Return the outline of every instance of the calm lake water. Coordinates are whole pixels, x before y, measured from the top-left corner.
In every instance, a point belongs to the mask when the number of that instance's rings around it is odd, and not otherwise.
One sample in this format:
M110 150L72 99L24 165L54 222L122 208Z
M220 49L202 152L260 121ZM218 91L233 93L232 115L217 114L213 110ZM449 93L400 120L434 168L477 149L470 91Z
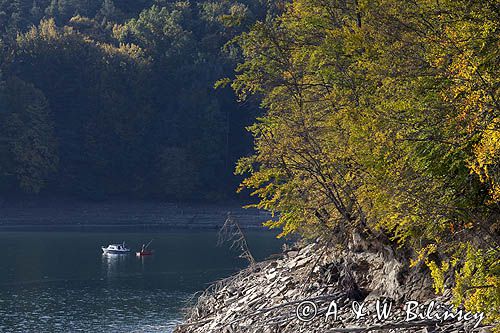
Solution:
M156 233L88 233L66 232L0 232L0 240L2 255L0 262L0 332L171 332L176 323L182 318L182 309L191 302L194 293L205 288L210 282L227 276L245 266L245 262L238 258L238 253L225 246L217 247L217 234L213 232L171 232ZM281 244L272 233L249 231L247 237L255 257L260 260L279 251ZM133 255L123 256L103 256L100 246L124 241L134 250L154 238L151 248L156 250L154 256L139 258Z

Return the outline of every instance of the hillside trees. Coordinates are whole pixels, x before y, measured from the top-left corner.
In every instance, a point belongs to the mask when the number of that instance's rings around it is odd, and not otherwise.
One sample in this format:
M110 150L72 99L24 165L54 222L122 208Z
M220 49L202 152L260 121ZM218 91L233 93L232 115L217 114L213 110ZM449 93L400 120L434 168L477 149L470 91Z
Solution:
M238 182L231 175L234 161L249 148L250 141L243 128L255 114L242 112L230 89L213 90L215 80L231 73L234 64L230 54L222 50L224 44L258 16L266 14L261 6L232 3L225 1L205 3L177 2L161 2L148 8L150 2L82 1L64 0L27 2L22 0L22 9L16 10L0 2L9 13L19 13L28 23L5 28L5 43L1 53L6 58L1 64L5 79L18 78L41 92L47 100L58 144L58 166L52 181L47 181L41 189L49 192L81 195L88 198L99 199L112 195L119 195L173 199L197 199L226 197L232 193ZM30 27L30 11L34 8L43 10L44 19ZM185 168L180 168L177 159L185 161ZM15 186L10 190L23 192Z
M190 176L192 184L186 184L186 188L202 188L206 191L216 191L219 185L213 182L214 176L219 179L226 179L230 169L227 143L229 110L224 110L221 106L224 96L214 94L212 85L222 73L222 61L218 59L219 49L223 45L218 41L214 49L207 50L199 46L199 39L205 36L196 35L196 25L201 23L193 19L193 9L186 1L172 4L171 8L154 6L140 14L138 19L134 19L121 26L115 26L113 32L117 39L122 43L138 45L152 58L151 90L157 106L154 117L156 121L150 129L149 139L157 157L155 164L162 170L169 170L170 166L163 164L171 162L175 157L165 158L165 151L179 153L179 159L185 159L187 153L192 167L185 166L193 172ZM179 187L168 185L179 180L162 178L164 181L156 182L158 186L152 190L169 195L175 195Z
M28 192L38 193L54 173L58 165L57 144L54 134L54 126L47 100L41 91L17 78L11 78L1 87L0 116L0 126L1 130L0 149L2 156L0 163L0 185L3 191L11 186L18 186Z
M125 174L134 180L136 170L132 165L140 163L142 156L130 154L141 144L141 133L144 129L148 109L147 92L140 84L146 64L140 57L140 52L131 47L116 48L106 44L96 45L71 29L58 29L51 20L42 22L38 28L33 28L26 34L18 37L16 54L9 67L10 72L34 84L45 93L52 106L61 155L59 187L70 187L79 191L100 183L104 189L117 186L121 181L116 178ZM116 168L113 178L101 174L112 165ZM123 163L124 158L128 163L126 169ZM81 70L84 65L85 71Z

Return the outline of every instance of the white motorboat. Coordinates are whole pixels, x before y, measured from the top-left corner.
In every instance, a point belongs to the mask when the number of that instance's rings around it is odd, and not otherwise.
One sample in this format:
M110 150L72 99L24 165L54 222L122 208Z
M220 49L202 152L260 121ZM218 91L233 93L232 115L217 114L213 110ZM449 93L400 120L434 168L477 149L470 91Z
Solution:
M121 243L123 244L111 244L106 247L102 246L102 250L104 254L129 254L131 250L125 246L125 243Z

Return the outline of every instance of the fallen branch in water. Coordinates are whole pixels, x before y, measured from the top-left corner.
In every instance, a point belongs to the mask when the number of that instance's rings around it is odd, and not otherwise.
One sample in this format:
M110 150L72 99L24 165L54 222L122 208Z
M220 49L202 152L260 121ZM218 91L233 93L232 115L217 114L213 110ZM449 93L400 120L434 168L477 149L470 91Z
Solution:
M246 259L249 263L250 266L255 266L256 262L250 250L245 236L242 230L236 220L234 220L229 211L226 220L219 232L219 236L218 243L219 246L226 242L232 241L231 248L237 248L241 251L240 258Z

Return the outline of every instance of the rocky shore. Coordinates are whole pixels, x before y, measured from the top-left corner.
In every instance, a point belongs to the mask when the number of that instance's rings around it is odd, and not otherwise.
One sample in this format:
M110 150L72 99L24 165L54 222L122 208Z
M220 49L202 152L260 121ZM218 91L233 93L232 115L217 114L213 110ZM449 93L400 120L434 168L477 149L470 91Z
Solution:
M175 333L207 333L214 332L268 333L281 332L285 333L316 332L320 333L347 332L482 332L491 332L492 326L485 325L480 314L471 314L462 309L454 309L449 305L450 293L438 297L434 294L431 281L422 266L409 268L401 263L390 249L371 251L364 248L352 247L346 250L339 250L334 247L314 243L298 248L285 249L282 257L255 264L233 276L214 284L200 295L196 304L187 311L185 322L176 328Z

